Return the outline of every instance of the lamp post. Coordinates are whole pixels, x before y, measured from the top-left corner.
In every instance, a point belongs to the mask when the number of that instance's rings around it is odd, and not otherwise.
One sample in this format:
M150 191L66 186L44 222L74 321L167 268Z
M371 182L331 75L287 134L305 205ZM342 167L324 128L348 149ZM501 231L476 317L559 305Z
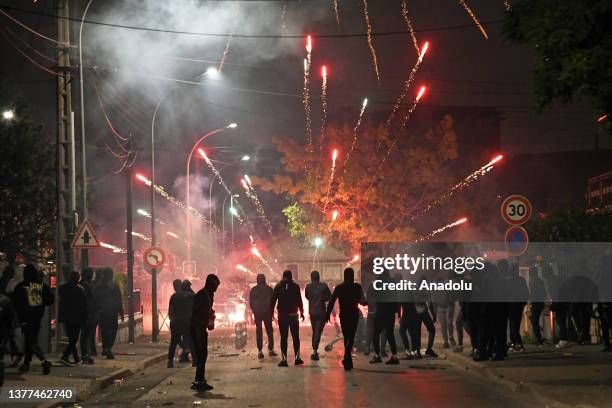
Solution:
M187 260L191 261L191 217L190 194L190 167L191 159L195 150L197 149L198 145L208 138L227 129L233 129L237 127L237 123L230 123L230 124L222 128L217 129L207 133L200 138L196 142L192 147L188 156L186 167L186 200L185 200L187 209L186 213L187 233Z

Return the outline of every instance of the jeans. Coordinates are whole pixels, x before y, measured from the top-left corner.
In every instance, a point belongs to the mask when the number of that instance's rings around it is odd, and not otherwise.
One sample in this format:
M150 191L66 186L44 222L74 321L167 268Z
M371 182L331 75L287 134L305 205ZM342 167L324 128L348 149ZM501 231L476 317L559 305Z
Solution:
M536 302L531 304L531 313L530 320L535 339L539 343L543 342L540 325L540 318L544 308L544 303L540 302Z
M558 302L560 303L553 304L555 313L555 321L559 328L559 339L563 341L568 341L568 334L567 323L569 304L564 302Z
M432 349L435 337L435 328L430 312L426 311L422 313L417 313L417 317L415 323L414 321L412 338L413 340L413 351L417 352L418 350L420 353L421 345L421 325L424 324L428 332L428 338L427 349Z
M79 360L77 348L77 344L82 325L81 323L64 323L65 332L68 338L68 344L65 349L63 353L63 358L66 359L71 355L72 355L78 364Z
M80 345L82 357L84 359L86 359L93 355L97 354L95 345L96 339L95 340L97 321L97 317L92 316L87 319L84 323L81 330L80 339Z
M454 328L453 329L454 320L454 316L455 308L453 304L447 307L438 307L437 315L439 318L444 344L449 344L449 338L454 338L453 334Z
M312 329L312 345L313 351L317 352L322 334L326 321L326 316L315 316L311 315L310 318Z
M22 326L22 330L24 338L24 360L23 364L28 367L32 359L33 355L36 355L41 361L45 361L45 357L44 354L38 345L38 340L40 328L40 321L36 322L28 323Z
M513 344L522 346L522 341L520 333L520 327L523 315L524 303L509 303L509 323L511 342Z
M192 352L195 357L196 365L195 377L194 381L197 383L205 381L205 370L208 353L208 334L205 326L191 326L191 334L194 345Z
M289 330L291 331L295 356L297 358L299 357L300 351L299 324L298 317L297 315L278 315L278 321L279 329L281 338L280 343L282 358L287 359L288 338Z
M345 350L344 357L345 360L349 360L353 357L351 355L354 343L355 335L358 326L359 318L359 314L353 314L355 315L344 316L340 315L340 321L343 335L344 345Z
M183 350L191 350L193 356L193 346L191 343L191 336L189 328L189 322L175 321L171 321L170 326L170 330L171 334L170 343L168 351L168 360L173 360L176 352L176 348L180 343Z
M383 331L386 332L387 337L390 347L392 355L397 355L397 347L395 339L394 331L395 321L395 313L389 314L381 313L377 313L375 318L374 325L373 340L374 350L377 355L381 355L381 334Z
M264 327L265 325L265 329L268 341L268 350L272 351L274 347L274 340L272 323L272 319L271 315L265 316L254 315L255 324L256 328L256 337L257 349L262 352L263 346L263 336L262 323Z

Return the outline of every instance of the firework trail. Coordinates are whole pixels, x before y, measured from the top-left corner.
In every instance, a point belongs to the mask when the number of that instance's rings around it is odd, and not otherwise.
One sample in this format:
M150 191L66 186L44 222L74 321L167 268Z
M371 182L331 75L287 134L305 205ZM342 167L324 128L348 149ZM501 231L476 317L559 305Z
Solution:
M243 179L241 179L241 183L244 189L246 194L253 202L255 206L257 212L260 216L264 223L270 235L272 235L272 228L271 224L266 215L264 208L255 191L253 187L249 176L245 174Z
M366 25L367 31L367 39L368 45L371 55L378 83L380 84L380 75L378 63L375 49L373 44L372 35L372 27L369 16L368 9L368 5L367 0L363 0L364 13L364 17Z
M334 224L339 214L338 210L334 210L332 213L331 221L328 227L327 234L329 235L331 232Z
M414 242L419 242L426 241L432 238L438 234L444 231L449 229L467 222L469 220L466 218L462 218L458 220L450 223L433 231L432 231L426 235L422 236Z
M163 187L156 184L153 187L155 192L171 203L180 208L186 211L188 210L186 204L181 201L177 199L166 191ZM205 224L212 227L215 231L219 232L218 227L200 212L196 208L190 207L189 209L193 215ZM151 187L152 184L150 180L140 174L136 174L136 178L143 182L148 186Z
M400 95L396 101L388 119L385 124L385 128L388 129L394 116L397 112L401 104L405 98L411 86L414 81L416 74L429 48L429 42L425 42L422 47L416 62L411 71L408 78L404 83ZM378 150L382 141L379 144Z
M104 248L112 250L115 253L123 254L127 254L127 250L123 248L115 246L111 244L103 242L100 242L100 246Z
M237 264L236 266L236 270L237 269L250 275L254 275L254 272L252 271L248 268L240 264Z
M427 213L432 209L451 197L458 191L462 190L474 182L480 177L485 175L493 169L495 164L503 159L503 155L498 155L489 162L472 173L456 184L436 199L430 203L421 211L411 218L412 220Z
M368 103L368 99L364 98L360 112L355 126L353 130L353 133L354 137L350 148L345 159L344 164L344 170L346 170L346 165L355 147L358 135L358 129L362 121L363 116Z
M327 192L324 205L323 212L324 214L326 211L327 205L331 194L336 168L336 163L338 155L338 149L334 149L332 153L332 165L330 175Z
M420 55L420 49L417 40L415 32L410 18L406 0L402 0L402 15L405 21L413 43L418 55Z
M462 5L466 12L467 12L481 32L485 38L486 39L488 39L488 35L486 31L478 19L475 14L471 9L465 2L464 0L459 0L460 5Z
M422 86L419 91L411 107L407 112L403 120L401 125L402 129L405 127L412 113L413 113L417 106L419 101L426 91L427 88L424 86Z
M327 67L324 65L321 70L322 79L321 96L321 119L320 142L320 147L322 151L323 145L323 141L325 128L327 123Z
M335 15L336 21L339 26L340 24L339 11L338 4L338 0L333 0L333 4Z
M152 238L145 235L144 234L133 231L132 230L131 235L136 237L145 241L151 242L152 240ZM123 231L127 233L127 229Z
M286 30L286 16L287 6L286 2L283 2L281 6L281 16L280 14L281 22L281 28L282 30Z
M303 99L303 103L305 112L306 130L308 145L309 152L312 152L312 121L311 117L310 94L309 86L310 78L310 70L312 58L312 36L308 34L306 42L306 57L304 60L304 78Z
M268 261L264 258L256 246L253 244L251 248L251 253L255 256L269 269L271 273L275 273L272 267Z
M219 63L218 70L219 73L221 73L227 57L229 53L229 49L232 38L231 34L230 37L228 37L226 45Z

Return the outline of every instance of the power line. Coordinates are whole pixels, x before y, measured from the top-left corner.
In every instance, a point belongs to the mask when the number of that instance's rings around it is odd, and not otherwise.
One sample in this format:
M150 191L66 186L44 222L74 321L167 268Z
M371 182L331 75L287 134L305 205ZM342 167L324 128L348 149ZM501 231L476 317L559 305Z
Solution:
M22 50L19 47L15 42L13 42L2 28L0 28L0 34L5 37L5 38L13 47L20 54L36 67L46 72L55 76L61 75L60 74L40 64L33 59L29 56Z
M227 37L250 38L273 39L303 39L305 34L259 34L211 33L165 29L152 27L136 26L90 20L83 20L82 22L86 24L125 29L143 31L181 35L216 37L229 38ZM3 5L0 9L11 10L26 14L31 14L56 19L64 19L81 23L81 19L59 16L52 14ZM473 22L468 24L463 24L416 29L415 32L421 33L456 30L477 27ZM356 38L367 37L366 33L338 33L334 34L313 34L313 38ZM396 30L392 31L380 31L371 33L372 36L385 36L402 35L411 34L406 30ZM494 19L496 20L481 21L481 25L494 25L502 23L504 19ZM2 13L10 17L7 13Z
M46 36L29 27L5 12L1 10L0 9L0 13L4 15L12 21L23 28L39 37L52 42L59 45L60 43L56 40ZM0 8L5 8L10 9L10 7L6 7L2 6ZM47 13L45 13L40 13L40 15L43 15Z

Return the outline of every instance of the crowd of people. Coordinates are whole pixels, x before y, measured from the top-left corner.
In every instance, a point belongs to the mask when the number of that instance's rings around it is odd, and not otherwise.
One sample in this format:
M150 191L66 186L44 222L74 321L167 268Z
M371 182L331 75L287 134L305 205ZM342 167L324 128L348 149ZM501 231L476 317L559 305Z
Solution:
M60 329L60 323L68 340L59 362L64 365L85 364L94 364L93 357L97 356L96 341L96 333L98 326L102 343L102 355L109 359L115 359L112 351L118 328L118 318L124 319L122 294L118 286L113 280L113 270L109 268L98 269L95 275L93 268L83 268L82 273L74 271L64 277L66 281L58 287L59 299L56 331ZM0 279L0 387L4 381L4 354L6 349L10 350L11 358L10 367L18 367L20 373L29 372L32 359L35 355L41 362L43 375L49 375L53 363L46 359L45 354L39 346L39 335L46 306L51 306L56 300L51 289L43 280L43 273L31 264L27 264L23 269L23 279L19 282L15 277L15 269L11 266L6 266Z

